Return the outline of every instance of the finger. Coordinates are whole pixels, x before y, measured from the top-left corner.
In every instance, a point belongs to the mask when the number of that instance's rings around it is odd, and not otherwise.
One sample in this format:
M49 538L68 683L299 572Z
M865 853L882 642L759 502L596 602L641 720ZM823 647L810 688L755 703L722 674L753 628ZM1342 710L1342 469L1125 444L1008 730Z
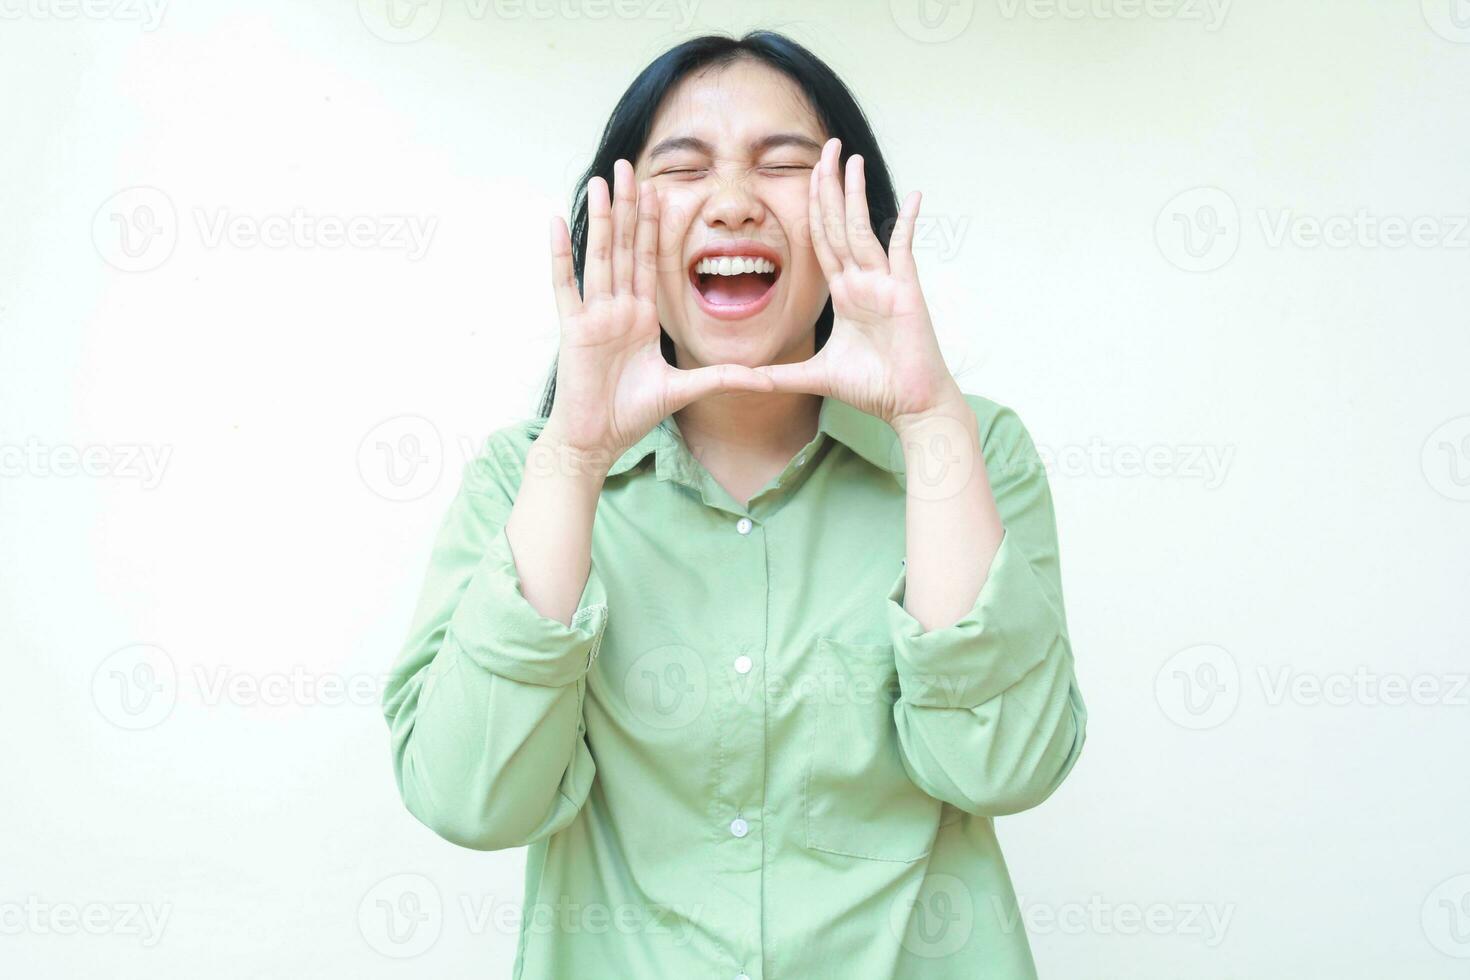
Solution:
M614 165L614 180L612 216L613 245L612 250L612 293L617 294L627 294L632 290L634 236L636 225L636 205L633 169L625 159L618 159Z
M823 217L823 231L832 252L842 268L856 264L851 255L845 234L845 211L838 173L838 164L840 153L840 142L834 137L824 149L818 188Z
M865 162L861 156L855 154L848 159L845 183L846 239L855 261L861 268L888 271L887 255L872 230L866 194Z
M912 250L914 232L922 194L918 191L913 191L905 199L898 216L889 242L888 259L891 275L903 281L912 282L917 280L917 269Z
M582 304L575 277L570 236L564 220L559 216L554 216L551 222L550 232L552 283L559 317L564 321L580 311Z
M596 176L589 181L587 191L588 223L587 249L583 274L583 299L587 300L608 295L611 287L610 247L611 243L611 210L607 183L602 177Z
M656 300L657 254L660 216L659 201L653 181L645 181L640 185L637 206L637 223L635 243L634 295L651 302Z
M822 166L821 162L813 168L809 185L808 220L813 249L825 278L830 282L843 271L841 265L831 248L825 234L825 221L818 189Z
M809 359L792 363L784 363L759 366L755 370L759 373L768 377L774 384L774 392L793 392L826 395L832 394L826 372L818 360L820 354Z
M773 390L772 381L754 369L739 364L719 364L688 370L670 367L667 389L670 402L669 414L697 400L718 393L739 391L766 392Z

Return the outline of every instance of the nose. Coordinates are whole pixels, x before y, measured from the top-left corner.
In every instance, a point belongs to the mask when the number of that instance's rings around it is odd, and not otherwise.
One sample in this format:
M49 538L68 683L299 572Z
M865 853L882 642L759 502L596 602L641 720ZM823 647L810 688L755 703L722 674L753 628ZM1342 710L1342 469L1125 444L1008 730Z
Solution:
M716 177L713 189L706 200L703 209L703 218L709 226L723 225L731 229L738 229L749 222L757 223L764 217L765 209L749 185L745 175L728 173Z

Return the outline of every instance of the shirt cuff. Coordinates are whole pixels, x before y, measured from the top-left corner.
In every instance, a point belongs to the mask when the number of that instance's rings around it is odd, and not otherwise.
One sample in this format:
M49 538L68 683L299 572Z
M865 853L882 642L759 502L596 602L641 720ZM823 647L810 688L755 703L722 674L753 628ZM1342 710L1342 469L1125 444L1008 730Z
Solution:
M1040 663L1065 631L1059 613L1047 597L1043 580L1026 556L1021 553L1011 532L1006 530L975 603L960 620L949 626L927 631L904 607L907 567L904 563L886 599L887 619L903 700L914 705L951 708L974 708L1006 690Z
M582 678L596 658L607 622L608 604L603 582L593 564L570 625L542 615L525 597L503 524L489 538L488 545L450 621L449 630L460 648L477 664L495 674L523 683L554 687L569 685Z

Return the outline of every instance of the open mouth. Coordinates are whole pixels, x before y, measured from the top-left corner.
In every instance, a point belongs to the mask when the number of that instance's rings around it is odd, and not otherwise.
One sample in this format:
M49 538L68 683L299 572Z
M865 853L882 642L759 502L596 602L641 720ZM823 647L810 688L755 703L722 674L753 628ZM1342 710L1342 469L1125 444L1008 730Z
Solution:
M711 315L728 319L741 318L753 315L766 305L774 293L774 286L780 275L780 268L772 259L756 256L709 256L694 263L690 269L690 280L702 308Z

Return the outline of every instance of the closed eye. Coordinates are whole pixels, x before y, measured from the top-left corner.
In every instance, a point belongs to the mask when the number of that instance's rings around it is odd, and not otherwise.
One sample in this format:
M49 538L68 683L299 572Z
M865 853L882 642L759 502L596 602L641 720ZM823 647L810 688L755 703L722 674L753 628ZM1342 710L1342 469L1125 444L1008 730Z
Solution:
M759 168L765 171L790 172L813 170L813 165L769 165ZM706 168L675 168L661 171L659 175L673 175L702 174L707 172Z

